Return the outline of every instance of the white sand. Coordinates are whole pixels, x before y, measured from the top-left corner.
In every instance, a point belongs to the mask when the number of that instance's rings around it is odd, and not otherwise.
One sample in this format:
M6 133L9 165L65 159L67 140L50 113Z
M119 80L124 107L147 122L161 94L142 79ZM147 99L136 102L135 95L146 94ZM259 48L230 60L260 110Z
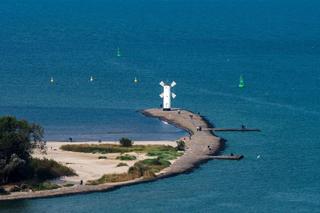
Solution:
M135 155L138 159L131 161L120 161L115 158L120 155L119 153L99 154L73 152L60 150L60 145L73 144L118 144L118 142L112 141L104 141L100 143L96 142L57 142L51 141L47 143L47 154L42 154L36 151L32 157L53 159L58 162L71 168L78 174L78 176L66 177L62 177L61 180L68 182L77 184L82 180L85 182L89 180L99 179L103 174L122 173L127 172L129 167L133 165L136 162L147 158L146 154L132 153L127 154ZM176 141L135 141L134 144L137 145L144 145L151 144L176 146ZM128 166L118 167L116 166L121 162L128 164ZM98 159L99 156L107 156L107 159Z

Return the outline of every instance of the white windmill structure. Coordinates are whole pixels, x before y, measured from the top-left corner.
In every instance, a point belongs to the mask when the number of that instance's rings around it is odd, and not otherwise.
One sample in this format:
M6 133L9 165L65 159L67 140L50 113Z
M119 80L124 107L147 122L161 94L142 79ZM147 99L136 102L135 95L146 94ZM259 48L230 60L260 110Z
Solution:
M163 100L163 102L162 107L164 111L170 111L171 109L171 96L174 99L176 96L177 95L172 92L171 93L171 88L175 86L176 84L176 83L174 80L171 84L167 84L162 81L161 80L160 84L163 88L163 93L160 94L160 96Z

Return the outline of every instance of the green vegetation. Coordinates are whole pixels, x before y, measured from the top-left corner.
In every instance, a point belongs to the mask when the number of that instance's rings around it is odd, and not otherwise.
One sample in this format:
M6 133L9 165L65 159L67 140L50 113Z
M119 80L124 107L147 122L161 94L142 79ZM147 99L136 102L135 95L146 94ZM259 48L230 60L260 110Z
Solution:
M170 166L171 164L169 161L162 159L158 157L158 158L142 160L135 163L134 166L129 168L129 173L131 172L135 172L135 170L139 170L140 177L141 176L150 176L148 175L154 176L154 173L160 172L163 169Z
M32 186L31 188L31 184L27 184L23 183L24 184L15 185L11 188L8 190L11 192L16 192L27 191L31 190Z
M6 195L10 193L8 192L2 187L0 187L0 195Z
M119 141L120 145L124 147L131 147L133 145L133 141L127 138L121 138Z
M117 159L124 161L129 161L138 159L135 157L137 156L126 154L125 155L121 155L116 158Z
M72 176L76 175L74 171L68 167L65 166L60 164L53 160L43 159L38 159L36 158L31 160L31 167L33 170L34 178L41 181L56 178L62 176Z
M41 182L43 183L39 183L31 185L32 192L33 191L38 191L49 190L61 188L59 185L48 182Z
M87 185L97 185L106 183L115 182L121 182L128 181L136 178L134 177L133 177L127 173L123 173L119 174L108 174L104 175L100 178L96 180L92 180L87 182Z
M98 159L107 159L107 156L99 156Z
M13 181L18 181L28 177L33 174L31 174L29 166L32 150L34 147L44 148L44 144L42 142L43 133L43 129L39 126L35 124L30 124L24 120L18 120L14 117L6 116L8 117L1 117L0 120L0 185Z
M148 156L154 156L164 160L173 160L182 155L182 153L177 151L178 150L172 147L164 146L165 147L160 147L156 149L151 150L148 152L147 153Z
M12 186L9 190L10 191L5 193L9 194L9 192L22 192L35 191L39 191L57 189L63 187L71 187L75 185L71 183L68 183L61 186L50 182L49 181L45 181L41 182L33 180L29 180L24 183ZM1 190L1 186L0 188ZM1 195L1 191L0 193Z
M63 145L59 148L65 151L81 152L88 153L99 153L103 154L110 153L122 153L129 152L133 149L132 148L122 147L118 145L110 144L70 144L66 145Z
M179 151L185 151L186 146L184 141L180 140L175 142L177 143L177 145L176 149Z
M68 184L64 184L63 187L71 187L75 185L71 183L66 183Z
M24 120L18 120L14 117L7 116L7 117L0 117L0 185L8 183L29 180L34 180L41 181L62 176L76 175L73 171L66 167L52 160L42 159L32 159L31 155L34 148L39 148L39 150L45 152L46 148L45 144L42 139L43 137L43 129L39 125L31 124ZM40 186L38 187L42 188L45 186Z
M125 163L121 162L116 166L118 167L129 166Z
M156 173L169 166L170 166L170 162L159 158L154 158L156 159L148 159L141 161L136 162L133 166L129 168L128 173L114 174L107 174L96 180L88 181L87 185L97 185L105 183L116 182L122 182L132 180L138 178L142 178L146 179L151 178L156 176L155 173Z
M171 146L165 145L134 145L130 147L124 147L119 145L111 144L73 144L75 145L70 144L69 145L65 145L61 146L61 149L67 151L81 152L90 153L127 153L132 152L143 153L147 153L148 156L151 156L158 157L165 160L173 160L182 155L182 153L177 150L177 148Z

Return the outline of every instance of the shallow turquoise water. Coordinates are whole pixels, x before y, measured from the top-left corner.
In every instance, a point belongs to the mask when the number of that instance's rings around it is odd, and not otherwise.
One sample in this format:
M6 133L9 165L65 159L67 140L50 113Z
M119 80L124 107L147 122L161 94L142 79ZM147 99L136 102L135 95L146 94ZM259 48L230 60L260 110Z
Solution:
M47 128L47 137L62 139L70 135L82 139L104 137L119 137L123 127L130 130L128 134L139 139L164 136L164 139L172 139L184 133L155 120L144 118L138 115L134 110L159 106L161 101L158 95L161 91L159 80L176 81L174 105L200 112L219 127L238 127L243 123L250 127L262 128L262 133L225 133L220 135L228 140L225 153L239 153L245 155L244 160L238 162L210 161L191 173L150 183L127 187L110 192L54 198L0 203L0 212L168 212L320 212L320 196L319 145L318 132L320 125L320 102L318 96L320 92L320 29L318 25L320 18L319 1L256 0L144 1L62 0L2 0L0 10L0 114L12 114L39 122ZM247 88L240 90L237 86L240 74L244 75ZM117 46L121 49L123 57L116 57ZM56 79L56 85L49 85L51 75ZM91 74L97 79L93 84L88 82ZM135 76L140 80L139 84L132 83ZM130 122L120 122L128 117Z

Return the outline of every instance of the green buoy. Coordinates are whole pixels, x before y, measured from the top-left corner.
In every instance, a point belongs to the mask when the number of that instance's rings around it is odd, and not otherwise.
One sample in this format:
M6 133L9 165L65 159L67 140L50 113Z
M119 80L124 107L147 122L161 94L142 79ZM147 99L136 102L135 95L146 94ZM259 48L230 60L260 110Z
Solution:
M118 47L117 50L117 57L121 57L120 49Z
M244 80L242 74L240 77L239 84L239 88L244 88L245 86Z

